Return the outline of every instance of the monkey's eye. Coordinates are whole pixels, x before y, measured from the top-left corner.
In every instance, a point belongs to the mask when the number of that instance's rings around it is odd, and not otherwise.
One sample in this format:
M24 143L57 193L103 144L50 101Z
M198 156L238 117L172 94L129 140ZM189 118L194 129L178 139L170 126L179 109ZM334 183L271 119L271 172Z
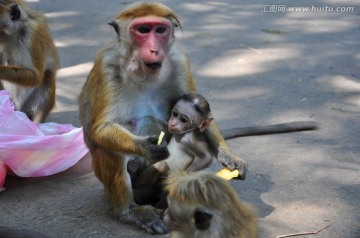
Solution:
M177 117L178 116L178 112L175 111L171 114L175 117Z
M161 27L163 26L156 28L156 33L161 34L165 33L167 29L166 27Z
M10 14L11 16L12 21L16 21L20 19L21 13L20 9L18 5L19 4L14 4L10 6L11 10Z
M145 34L150 33L151 29L149 26L141 26L137 28L137 31L142 34Z
M187 118L183 117L181 117L180 120L182 123L187 123L188 122Z

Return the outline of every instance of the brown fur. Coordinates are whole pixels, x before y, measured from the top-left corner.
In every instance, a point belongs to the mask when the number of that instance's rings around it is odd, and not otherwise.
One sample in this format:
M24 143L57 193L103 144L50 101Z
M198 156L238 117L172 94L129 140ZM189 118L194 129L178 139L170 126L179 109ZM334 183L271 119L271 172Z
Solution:
M216 237L239 238L253 238L257 237L257 223L255 214L252 208L248 205L242 202L237 195L236 191L232 188L228 181L224 180L208 172L202 171L200 172L187 173L183 172L172 172L166 182L166 189L168 193L168 198L170 202L169 207L169 211L173 219L177 219L183 222L192 220L195 209L201 209L206 211L212 215L211 225L207 230L201 231L195 229L185 234L174 229L171 238L185 237L190 238L199 238L203 237L210 238ZM175 208L170 206L180 206Z
M46 20L42 13L32 10L22 0L7 0L5 1L0 1L0 24L8 25L0 30L0 78L11 83L13 86L5 84L0 81L0 89L7 89L11 91L13 100L17 109L26 113L31 120L38 122L43 121L55 105L55 90L56 72L59 67L59 61L57 51L49 31ZM21 19L12 21L10 18L11 4L18 4L21 12ZM16 94L17 90L21 90L23 94Z
M116 18L120 20L126 20L133 19L146 16L154 16L161 17L169 19L174 19L178 25L182 28L179 20L176 14L169 8L159 3L151 3L143 2L138 4L134 4L130 6L126 9L125 10L118 14Z
M81 121L84 131L84 138L92 156L95 174L103 184L108 194L112 212L117 217L140 226L149 233L160 234L168 232L161 219L161 210L148 206L139 206L135 204L130 178L126 168L128 160L133 156L140 158L147 166L155 159L160 159L167 152L165 144L158 146L152 144L161 130L167 130L162 126L164 121L168 120L172 106L182 94L196 91L195 85L187 57L178 51L174 43L174 34L170 36L169 41L165 47L165 58L158 73L149 75L145 73L139 65L141 61L137 52L139 46L134 44L128 30L129 25L133 19L151 14L153 19L159 18L178 21L175 13L163 5L154 3L138 3L123 10L110 22L118 34L116 39L99 50L96 55L94 65L81 92L79 99ZM214 137L228 150L219 132L214 130ZM235 169L238 159L229 160L229 165ZM157 110L152 110L153 106ZM245 164L241 161L241 165Z

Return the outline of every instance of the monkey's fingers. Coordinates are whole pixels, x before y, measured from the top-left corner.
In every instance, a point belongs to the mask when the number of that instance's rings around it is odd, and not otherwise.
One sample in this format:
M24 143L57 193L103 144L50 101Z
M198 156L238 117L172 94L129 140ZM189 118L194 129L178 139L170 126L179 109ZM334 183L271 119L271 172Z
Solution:
M162 141L158 146L158 138L156 137L148 137L146 140L145 149L147 152L145 153L145 157L149 158L155 161L162 160L168 157L169 156L169 152L167 148L167 145L166 141Z
M226 168L223 169L217 172L216 173L217 176L227 180L232 180L230 179L235 178L239 176L239 171L237 170L231 171L230 169Z

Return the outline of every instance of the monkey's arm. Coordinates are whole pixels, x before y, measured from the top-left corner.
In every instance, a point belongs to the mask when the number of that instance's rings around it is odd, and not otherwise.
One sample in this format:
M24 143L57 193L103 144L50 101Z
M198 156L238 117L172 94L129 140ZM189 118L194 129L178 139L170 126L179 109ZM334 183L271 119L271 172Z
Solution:
M297 121L293 122L278 124L262 126L246 127L234 128L223 130L220 131L225 139L229 139L237 137L249 136L256 135L273 134L278 133L284 133L300 131L311 130L316 130L318 127L317 123L313 121Z
M187 172L196 171L202 170L210 165L212 161L216 158L209 147L206 142L200 142L200 141L196 144L191 145L190 151L194 158L193 160L186 169ZM189 144L188 147L190 147Z
M15 66L0 66L0 78L4 80L6 80L10 82L15 83L22 86L38 86L41 84L42 80L39 71L21 67Z
M134 135L121 126L117 124L107 121L103 121L101 120L93 125L93 140L95 144L99 145L105 149L111 151L115 151L127 154L133 154L141 156L150 159L162 159L168 157L168 151L166 148L166 143L165 141L158 145L157 144L157 137L153 136L146 137L142 137Z
M207 131L208 131L209 135L207 137L213 142L217 149L217 160L224 166L228 168L232 171L236 169L239 171L239 179L245 179L246 175L247 168L247 164L245 160L233 153L229 147L226 143L224 138L222 136L218 127L215 123L214 120L210 125Z

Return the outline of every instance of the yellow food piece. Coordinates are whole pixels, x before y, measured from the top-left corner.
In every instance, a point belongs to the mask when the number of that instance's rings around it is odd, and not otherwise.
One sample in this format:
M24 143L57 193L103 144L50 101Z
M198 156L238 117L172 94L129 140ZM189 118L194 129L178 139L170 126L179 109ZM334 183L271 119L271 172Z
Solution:
M162 141L165 134L163 131L161 131L159 137L158 136L158 140L157 144L160 145Z
M229 180L231 179L239 176L239 171L237 170L232 171L229 169L227 168L225 168L221 170L217 172L216 171L216 175L224 179Z

